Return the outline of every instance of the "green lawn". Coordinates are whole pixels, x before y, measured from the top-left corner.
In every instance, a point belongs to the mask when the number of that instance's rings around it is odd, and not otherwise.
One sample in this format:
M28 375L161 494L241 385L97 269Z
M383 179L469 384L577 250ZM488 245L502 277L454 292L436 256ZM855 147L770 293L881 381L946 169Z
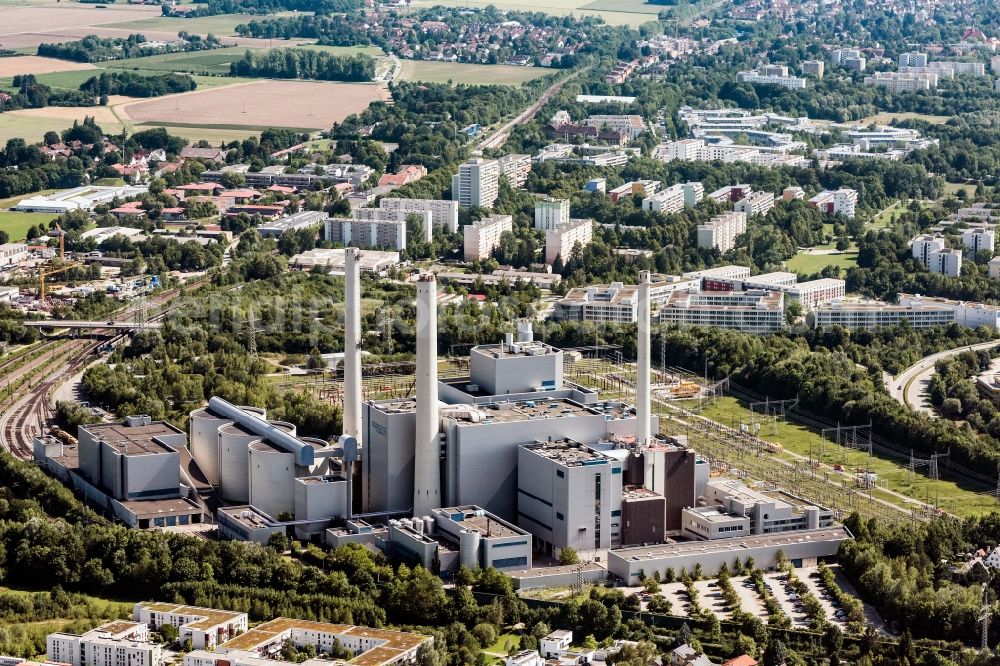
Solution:
M843 272L857 265L857 251L848 251L840 254L824 255L807 254L800 252L786 262L786 270L802 274L812 274L820 271L827 266L839 266Z
M520 636L512 633L506 633L501 635L495 643L483 649L483 652L492 657L497 658L497 663L503 663L503 659L511 650L519 648L520 642Z
M924 114L912 112L882 112L877 114L870 116L860 121L861 123L866 124L876 123L881 124L889 124L895 120L899 121L912 119L919 120L934 124L943 124L952 118L952 116L948 116Z
M942 480L936 483L924 476L916 474L911 482L906 464L893 459L872 457L872 471L878 475L880 486L884 480L888 489L908 496L925 503L929 492L932 503L936 493L940 498L940 505L944 510L960 516L980 515L995 510L996 504L988 488L978 488L971 490L958 487L954 482ZM801 426L779 421L776 426L778 433L773 435L770 422L762 426L760 436L765 440L780 444L788 450L808 457L811 445L815 457L819 457L819 446L822 441L824 455L821 460L828 465L841 464L849 472L867 465L867 453L861 451L840 446L829 440L824 441L819 433ZM702 415L730 426L750 421L750 412L734 398L726 397L704 407ZM888 494L882 497L895 502Z
M643 0L595 0L582 6L580 9L599 12L603 11L636 13L656 15L665 8L665 5L658 5L652 4Z
M79 89L80 85L92 77L101 73L100 70L90 69L92 70L83 70L59 72L54 72L36 75L37 81L42 84L47 85L53 88L74 89ZM10 76L5 78L0 78L0 86L8 89L12 88L12 80Z
M969 201L971 202L975 196L976 186L975 184L952 183L945 183L943 191L943 196L957 195L959 191L964 190ZM986 191L989 192L991 187L985 186Z
M482 84L519 85L527 81L552 73L553 70L547 68L473 64L430 61L403 60L400 78L404 80L422 81L434 83L442 83L450 81L453 83Z
M40 223L45 224L59 216L54 214L44 213L31 213L12 211L0 211L0 230L6 231L9 235L10 241L23 241L29 228Z
M624 0L620 3L616 0L596 0L602 8L594 9L588 6L595 0L552 0L542 7L531 0L433 0L432 5L440 5L448 7L486 7L491 5L500 9L522 11L541 11L556 16L599 16L611 25L626 25L635 27L656 18L655 13L641 12L633 10L639 4L638 0ZM617 10L619 4L633 9Z

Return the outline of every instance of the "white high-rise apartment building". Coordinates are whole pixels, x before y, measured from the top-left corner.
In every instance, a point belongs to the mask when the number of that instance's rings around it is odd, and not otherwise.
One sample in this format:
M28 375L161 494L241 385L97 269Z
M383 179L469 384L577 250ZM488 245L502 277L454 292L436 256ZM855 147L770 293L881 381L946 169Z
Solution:
M513 218L509 215L494 215L474 222L463 227L464 241L464 257L466 261L474 261L488 258L494 249L499 246L501 236L504 231L513 231Z
M545 262L552 265L557 257L561 257L564 262L568 260L574 247L578 244L583 247L590 243L593 237L593 219L574 219L546 232L545 253Z
M754 192L734 204L734 211L744 213L750 217L758 215L765 215L775 206L775 197L773 193L769 192Z
M948 277L956 277L961 274L961 270L963 258L961 250L952 249L936 250L930 254L928 269L932 272L939 273Z
M479 206L488 208L493 206L498 195L498 189L500 170L499 163L495 160L479 158L473 158L459 166L459 173L452 177L452 199L458 202L461 207Z
M901 67L927 67L928 59L927 53L915 52L906 52L900 54L898 58L898 65Z
M866 86L883 87L891 93L911 92L923 90L928 90L937 86L938 78L937 74L927 73L897 72L879 72L874 75L865 77L864 83Z
M962 237L963 245L970 250L973 257L981 251L993 252L995 247L995 231L991 229L971 229L963 232Z
M804 89L806 86L806 79L800 77L790 76L787 73L787 67L783 66L768 66L762 71L742 71L737 73L737 81L752 84L775 85L781 86L792 89Z
M454 234L458 229L458 202L450 200L436 200L392 198L382 198L379 203L380 208L384 210L402 211L422 213L426 211L431 213L432 224L436 226L444 226Z
M858 194L856 190L848 188L842 188L835 191L824 191L810 198L809 203L813 205L824 213L831 215L841 215L848 218L854 218L856 213L856 207L858 199Z
M746 231L747 215L741 212L731 212L713 218L706 223L697 227L697 243L699 248L718 248L721 253L725 253L734 247L736 238Z
M945 243L943 238L931 235L924 235L914 238L911 242L911 246L912 256L920 261L926 268L930 268L931 255L935 252L941 251L945 249Z
M548 197L535 201L534 214L534 228L540 230L549 230L568 222L570 218L570 201L565 199L555 199Z

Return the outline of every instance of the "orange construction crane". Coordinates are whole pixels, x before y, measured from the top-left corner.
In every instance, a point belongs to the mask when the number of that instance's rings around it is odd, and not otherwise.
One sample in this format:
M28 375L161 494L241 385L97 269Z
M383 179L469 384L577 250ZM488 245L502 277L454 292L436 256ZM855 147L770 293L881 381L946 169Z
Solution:
M47 271L39 270L39 297L42 302L45 302L46 298L45 287L45 278L49 276L59 274L76 267L82 266L82 263L70 263Z

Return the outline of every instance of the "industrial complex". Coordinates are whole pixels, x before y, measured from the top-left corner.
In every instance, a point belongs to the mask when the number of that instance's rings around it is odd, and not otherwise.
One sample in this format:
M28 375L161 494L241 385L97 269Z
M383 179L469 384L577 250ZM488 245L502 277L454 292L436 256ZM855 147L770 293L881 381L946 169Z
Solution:
M166 527L213 519L221 537L263 542L280 533L335 546L359 542L394 557L443 572L491 566L511 573L520 586L549 585L566 572L544 570L563 549L573 549L589 561L602 563L594 575L631 582L640 570L678 568L695 556L706 570L719 567L730 554L752 549L758 563L772 562L779 549L794 559L811 561L834 554L848 533L834 523L832 511L777 488L763 489L717 475L683 435L662 430L651 408L650 324L675 312L702 312L692 299L725 299L720 312L742 318L741 327L769 328L771 310L755 302L743 310L733 297L771 299L796 298L808 309L843 296L842 280L796 284L794 274L774 273L753 278L732 266L657 282L644 270L636 287L611 286L612 291L629 293L620 320L638 323L636 404L604 399L595 388L570 381L564 373L565 351L535 339L530 321L522 321L501 340L470 348L467 376L438 378L437 281L432 273L417 278L415 395L391 400L362 400L360 249L344 250L345 306L343 433L326 440L297 436L295 424L270 420L263 409L234 405L216 396L190 414L188 433L138 415L119 423L80 426L77 438L38 438L34 447L37 461L136 527ZM189 666L209 666L210 657L189 655Z

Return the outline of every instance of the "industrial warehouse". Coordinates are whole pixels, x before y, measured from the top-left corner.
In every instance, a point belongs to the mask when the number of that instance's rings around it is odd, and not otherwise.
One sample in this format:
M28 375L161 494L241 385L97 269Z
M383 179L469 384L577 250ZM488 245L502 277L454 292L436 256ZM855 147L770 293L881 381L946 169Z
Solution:
M360 250L345 250L345 328L343 433L329 441L297 436L295 424L269 420L263 409L234 405L216 396L190 414L188 434L144 417L131 417L123 423L79 427L79 440L36 439L36 459L54 473L106 506L127 508L135 527L168 527L213 518L220 537L265 543L276 533L337 547L352 542L380 549L393 558L442 571L491 566L511 573L518 587L558 584L566 574L550 564L565 548L600 566L586 576L632 583L641 571L689 568L696 559L708 574L739 554L771 567L780 550L799 565L833 556L850 533L833 522L833 512L776 488L760 489L715 474L682 435L663 432L651 408L650 326L653 283L648 272L641 273L634 304L638 326L636 405L601 398L597 390L564 378L565 351L534 339L531 322L522 321L498 343L476 345L469 351L467 376L438 379L436 278L422 273L416 282L417 342L414 398L363 401L361 394ZM178 502L190 512L142 521L144 503Z

